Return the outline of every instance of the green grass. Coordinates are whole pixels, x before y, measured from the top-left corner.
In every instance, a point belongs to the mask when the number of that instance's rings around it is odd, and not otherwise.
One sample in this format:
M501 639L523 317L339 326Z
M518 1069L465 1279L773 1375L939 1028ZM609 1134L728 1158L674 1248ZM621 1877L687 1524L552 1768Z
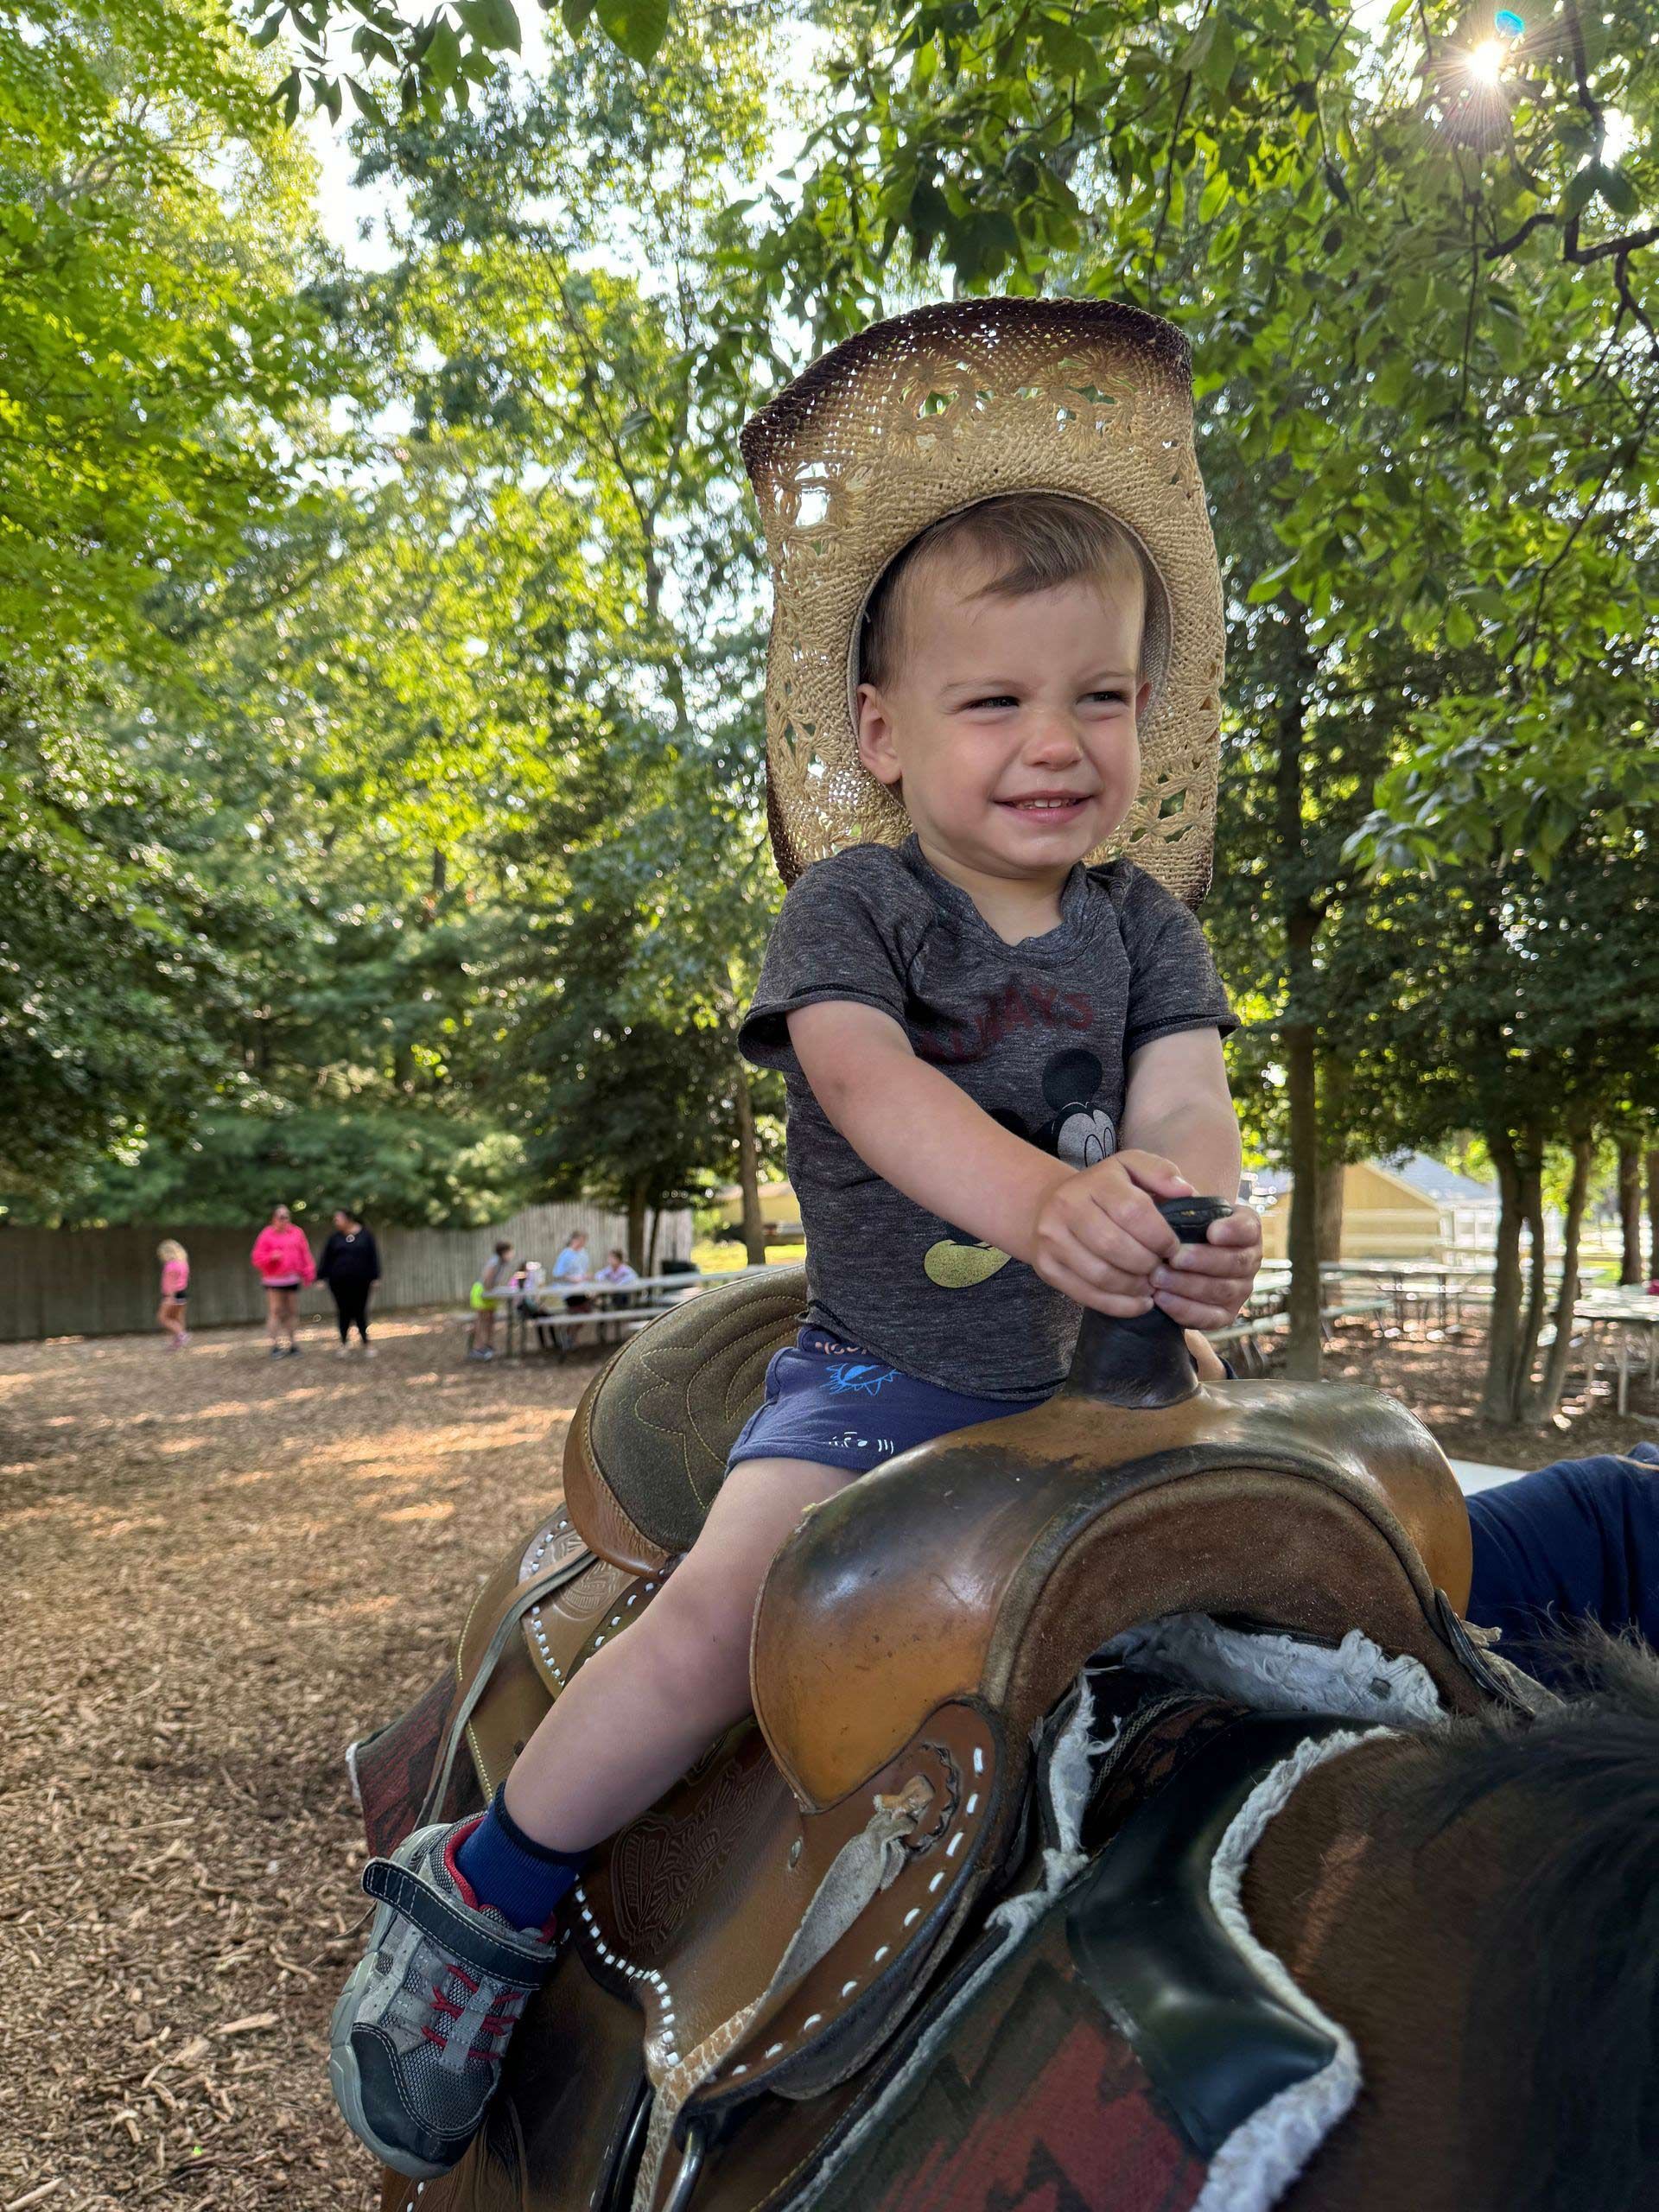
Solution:
M747 1264L745 1249L741 1243L700 1241L693 1244L690 1257L706 1274L739 1269ZM768 1265L799 1264L805 1257L804 1243L791 1243L769 1246L766 1256Z

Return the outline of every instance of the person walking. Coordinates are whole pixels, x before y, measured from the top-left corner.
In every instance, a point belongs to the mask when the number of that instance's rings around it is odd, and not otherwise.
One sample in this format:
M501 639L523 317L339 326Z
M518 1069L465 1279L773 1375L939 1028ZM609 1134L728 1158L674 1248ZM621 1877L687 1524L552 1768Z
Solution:
M289 1207L278 1204L257 1237L251 1254L251 1263L259 1274L267 1300L266 1333L270 1340L270 1357L297 1356L299 1348L295 1337L298 1290L315 1280L315 1264L305 1233L293 1224Z
M168 1334L168 1350L181 1351L190 1344L190 1334L185 1325L189 1274L188 1254L181 1243L171 1238L162 1240L157 1248L157 1256L162 1264L160 1298L156 1316L158 1325Z
M355 1212L343 1207L334 1211L333 1231L326 1243L317 1268L318 1279L327 1284L335 1305L340 1341L338 1357L348 1357L350 1329L356 1327L365 1357L376 1357L376 1348L368 1338L368 1307L373 1287L381 1274L377 1241Z

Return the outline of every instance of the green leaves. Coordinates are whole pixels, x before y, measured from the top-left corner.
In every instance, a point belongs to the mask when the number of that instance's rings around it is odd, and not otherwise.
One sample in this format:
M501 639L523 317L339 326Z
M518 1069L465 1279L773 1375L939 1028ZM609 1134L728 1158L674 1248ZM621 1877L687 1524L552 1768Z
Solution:
M621 51L638 62L647 63L656 56L666 35L671 12L670 0L597 0L594 12L598 22Z
M462 50L461 40L454 28L446 17L440 16L434 20L420 55L425 72L432 85L441 91L446 90L454 84L461 65Z
M504 50L519 52L522 41L518 14L511 0L457 0L456 14L460 21L481 48L492 52Z

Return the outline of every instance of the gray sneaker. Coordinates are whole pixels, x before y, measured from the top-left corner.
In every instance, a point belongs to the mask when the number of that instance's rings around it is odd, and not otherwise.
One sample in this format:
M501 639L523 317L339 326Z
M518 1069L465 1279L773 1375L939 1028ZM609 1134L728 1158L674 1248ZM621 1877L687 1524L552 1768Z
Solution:
M364 1870L361 1886L378 1904L365 1955L350 1978L332 2016L330 2076L337 2103L349 2126L386 2166L416 2180L433 2179L455 2165L476 2131L499 2079L504 2049L527 1998L545 1980L553 1961L552 1923L542 1930L515 1930L503 1914L480 1904L454 1863L455 1850L481 1817L480 1814L459 1824L427 1827L407 1838L389 1859L375 1859Z

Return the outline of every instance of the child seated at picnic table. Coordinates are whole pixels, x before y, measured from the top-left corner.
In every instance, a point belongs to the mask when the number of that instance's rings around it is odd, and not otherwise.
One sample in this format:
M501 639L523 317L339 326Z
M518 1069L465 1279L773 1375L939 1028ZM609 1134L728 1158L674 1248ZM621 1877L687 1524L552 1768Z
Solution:
M1179 333L1136 309L1090 302L1010 299L921 310L841 346L750 424L744 443L779 567L773 649L791 690L770 694L773 837L789 890L741 1037L747 1057L785 1077L789 1172L806 1230L809 1311L796 1343L778 1353L701 1534L633 1627L594 1654L543 1719L486 1814L416 1833L364 1876L380 1910L334 2022L334 2079L348 2122L388 2165L418 2177L453 2166L481 2119L524 1999L547 1975L560 1905L594 1847L647 1808L749 1707L749 1626L766 1568L805 1510L909 1446L1038 1404L1064 1381L1084 1307L1122 1317L1160 1308L1189 1331L1224 1327L1248 1298L1261 1250L1258 1217L1241 1210L1183 1247L1155 1201L1236 1190L1241 1150L1221 1050L1233 1019L1198 925L1184 899L1206 880L1220 675L1220 588L1191 444L1190 369ZM800 486L829 481L829 511L799 575ZM941 392L918 443L915 393Z
M635 1270L627 1263L625 1254L618 1248L612 1248L607 1254L606 1266L597 1270L594 1278L595 1283L614 1289L638 1284L639 1278Z

